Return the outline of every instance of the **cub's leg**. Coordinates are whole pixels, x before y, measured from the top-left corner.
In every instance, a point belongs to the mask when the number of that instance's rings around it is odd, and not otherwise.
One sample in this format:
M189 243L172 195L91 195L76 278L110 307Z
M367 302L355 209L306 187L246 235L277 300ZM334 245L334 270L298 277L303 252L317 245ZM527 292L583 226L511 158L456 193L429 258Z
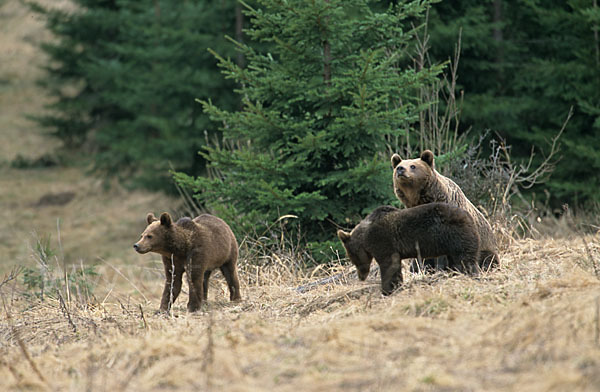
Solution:
M203 262L204 258L198 252L194 252L188 262L187 271L189 279L189 300L187 306L188 312L194 312L198 310L204 300L204 295L205 291L204 286L206 267Z
M410 268L410 272L415 273L422 272L427 274L436 272L451 269L450 262L446 256L441 256L436 258L429 258L425 259L420 263L416 259L411 262Z
M164 312L168 312L179 295L181 291L184 268L181 262L170 257L163 256L162 258L165 271L165 284L161 300L160 311Z
M220 268L227 282L230 293L230 301L236 301L241 299L241 296L239 286L239 281L237 273L236 263L235 259L222 265Z
M381 276L382 287L382 291L383 295L389 295L402 284L403 279L402 274L402 269L400 256L396 253L387 260L383 260L383 262L379 263Z
M204 299L205 300L209 299L208 298L207 293L208 295L208 290L210 275L211 277L212 270L209 270L204 273L203 289Z

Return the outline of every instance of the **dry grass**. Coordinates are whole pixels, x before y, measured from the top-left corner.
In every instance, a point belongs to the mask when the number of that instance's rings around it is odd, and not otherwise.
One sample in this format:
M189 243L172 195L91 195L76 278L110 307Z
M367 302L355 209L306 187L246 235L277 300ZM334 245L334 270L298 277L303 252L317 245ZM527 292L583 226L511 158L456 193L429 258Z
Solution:
M39 113L46 100L32 82L44 60L31 44L45 37L40 21L33 20L18 0L0 1L0 52L4 55L0 69L0 199L1 210L0 259L0 390L176 390L387 391L463 390L600 391L600 235L592 234L552 239L547 235L535 240L507 239L500 269L475 278L457 275L407 275L403 289L388 297L381 297L378 279L374 274L365 282L358 282L349 266L336 260L329 269L305 270L295 249L284 246L274 254L263 249L259 241L243 241L240 268L243 302L229 303L226 285L218 272L212 280L207 305L198 314L185 313L186 293L176 303L170 316L155 315L163 282L162 266L158 256L138 256L130 247L144 227L145 213L172 210L177 202L162 196L113 188L106 192L100 183L75 169L60 168L17 170L1 164L20 154L36 158L56 145L22 117L24 113ZM50 245L58 253L48 259L58 280L58 291L48 288L43 301L24 285L24 272L15 265L36 269L40 256L34 252L36 239L52 234ZM95 262L98 275L78 278L96 288L92 297L67 289L60 279L75 275L75 269ZM66 204L48 203L56 195L74 194ZM326 284L306 285L330 276Z
M0 163L11 161L18 154L28 158L37 157L51 151L58 145L57 141L47 139L39 129L31 130L37 126L32 122L23 115L41 114L49 100L36 85L36 80L41 76L43 71L40 67L48 60L38 47L40 43L50 39L50 35L44 28L43 22L38 15L34 14L19 0L2 0L0 4L0 134L2 138L0 145ZM66 0L43 0L38 3L64 8L68 7L70 2Z
M389 297L381 297L378 279L373 276L364 283L352 276L352 268L340 265L336 268L343 278L300 293L296 287L323 276L323 271L311 277L288 268L289 263L271 261L256 269L254 260L243 258L240 264L243 302L229 303L223 278L218 275L212 280L207 307L197 314L185 313L185 294L177 301L171 316L156 316L162 279L159 272L145 275L143 266L119 266L122 273L131 277L115 285L98 279L96 293L97 303L85 304L74 301L63 306L57 298L41 301L23 298L19 282L9 282L1 288L5 305L0 326L4 367L0 372L0 389L27 389L35 386L55 390L206 390L472 390L597 390L600 386L600 353L598 309L600 294L600 283L593 264L600 262L600 236L587 236L588 253L581 238L519 241L502 255L503 264L498 270L475 278L457 275L408 275L403 289ZM145 298L132 287L143 287Z

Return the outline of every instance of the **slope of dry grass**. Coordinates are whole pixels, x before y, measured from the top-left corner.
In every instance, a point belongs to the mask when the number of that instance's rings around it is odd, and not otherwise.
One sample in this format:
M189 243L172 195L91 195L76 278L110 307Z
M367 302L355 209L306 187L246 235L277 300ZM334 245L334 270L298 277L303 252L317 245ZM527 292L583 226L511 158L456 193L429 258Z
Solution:
M343 273L341 281L320 285L302 294L295 288L318 277L288 270L287 262L274 259L262 265L258 281L254 260L244 257L240 265L244 301L230 304L222 276L213 278L207 306L197 314L185 313L185 295L178 301L171 316L155 315L162 283L160 273L147 274L142 266L123 266L121 273L130 277L115 285L97 277L96 303L84 304L73 301L62 306L56 298L40 302L20 296L21 285L10 281L1 289L5 305L1 323L3 369L0 378L0 389L24 389L37 386L43 389L138 390L394 390L599 390L600 386L600 364L599 319L600 283L594 270L600 257L600 237L587 236L588 254L581 238L519 241L502 255L502 268L475 278L456 275L408 275L404 288L390 297L382 297L376 276L363 283L352 276L350 267L338 266Z
M20 0L2 0L0 4L0 134L2 138L0 145L0 163L12 160L18 154L27 157L37 157L50 151L58 145L56 141L47 138L41 130L37 129L34 123L23 115L40 115L49 100L36 85L36 80L43 74L41 67L47 60L44 54L39 50L38 45L51 37L44 28L43 22L38 15L33 14ZM43 0L38 3L64 8L70 4L68 0Z
M114 186L109 193L101 182L83 174L84 169L56 167L21 170L11 168L10 163L19 155L27 159L34 160L54 150L59 144L55 139L51 138L33 122L27 119L28 115L42 113L49 99L35 82L43 73L41 67L48 60L38 47L40 43L50 38L39 15L34 14L19 0L0 0L0 134L1 138L0 149L0 240L0 272L5 272L10 265L32 263L30 246L39 237L51 235L54 244L60 235L63 246L64 261L71 263L98 261L98 257L119 262L137 262L135 255L124 254L123 250L130 246L144 227L146 213L150 211L159 212L171 209L178 204L162 195L140 192L130 192ZM71 6L68 0L41 0L41 4L65 8Z
M198 314L185 313L186 293L182 294L170 316L155 315L162 286L162 265L157 255L137 256L130 247L144 227L145 213L175 209L178 201L156 194L130 191L116 187L106 191L101 183L76 168L14 169L7 164L19 154L34 159L58 146L23 115L41 112L47 100L33 82L45 60L34 44L48 37L41 24L18 0L0 0L0 133L0 221L0 299L0 390L170 390L393 391L458 390L600 391L600 282L600 235L514 241L504 250L500 269L475 278L456 275L407 275L403 289L388 297L381 297L377 276L358 282L351 267L337 261L332 268L313 271L299 269L297 255L261 253L243 246L240 264L243 302L229 303L226 287L219 273L212 279L207 305ZM39 288L27 288L24 271L12 270L21 265L40 272L40 253L35 251L36 240L49 235L56 254L47 260L54 287L45 287L42 301ZM339 272L339 278L301 293L296 288ZM76 275L82 268L93 264L98 275ZM81 292L86 284L95 287L93 297ZM44 0L48 4L68 6L68 1ZM66 290L65 277L77 282Z

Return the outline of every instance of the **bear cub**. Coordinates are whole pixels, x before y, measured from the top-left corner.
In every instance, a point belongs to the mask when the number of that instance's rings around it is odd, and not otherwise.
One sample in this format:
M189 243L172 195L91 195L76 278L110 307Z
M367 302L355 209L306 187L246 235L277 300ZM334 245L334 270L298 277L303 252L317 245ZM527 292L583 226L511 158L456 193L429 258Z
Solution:
M389 206L382 206L377 208L354 228L351 233L340 230L336 231L345 248L348 256L357 269L359 280L365 280L369 274L372 258L376 260L380 268L382 291L383 295L390 295L402 282L402 269L401 260L407 258L448 256L449 268L462 272L473 272L477 269L480 241L477 228L469 214L463 210L445 203L431 203L402 210Z
M202 302L207 300L208 284L211 273L215 269L219 267L227 282L231 301L241 299L237 272L238 244L229 226L219 218L208 214L204 214L192 219L186 217L173 222L170 215L165 212L158 219L150 212L146 218L148 225L142 234L140 240L132 246L140 254L151 252L161 254L165 272L165 283L159 311L168 312L181 291L183 272L187 275L189 286L189 300L187 306L188 312L198 311Z

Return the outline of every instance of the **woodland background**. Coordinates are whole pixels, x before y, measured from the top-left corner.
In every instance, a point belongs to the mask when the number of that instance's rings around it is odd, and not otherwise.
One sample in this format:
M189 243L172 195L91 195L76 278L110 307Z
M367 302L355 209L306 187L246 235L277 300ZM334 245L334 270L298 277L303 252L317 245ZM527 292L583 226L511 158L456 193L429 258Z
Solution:
M251 1L99 1L37 0L38 8L22 0L0 0L0 307L0 390L20 390L395 391L515 391L596 391L600 389L600 244L597 205L598 14L596 2L504 1L475 2ZM390 153L416 157L424 147L435 150L439 170L455 179L490 220L499 239L501 264L474 277L451 273L415 274L404 264L404 286L389 297L382 297L377 270L361 283L334 238L337 226L350 228L377 203L397 203L391 191ZM165 277L160 255L138 255L131 247L145 227L146 213L196 214L204 208L224 216L236 231L240 247L239 272L243 301L231 304L221 272L212 275L207 303L197 314L186 313L187 286L168 316L156 314Z
M175 193L173 173L184 192L195 195L189 214L204 208L224 216L234 227L238 236L261 231L281 216L294 215L306 242L319 252L335 245L335 227L353 224L379 204L394 204L388 160L393 151L412 158L428 147L438 156L438 170L459 182L471 200L494 216L499 208L535 207L560 215L566 206L587 211L598 209L600 179L600 12L596 1L361 1L288 2L284 1L77 1L74 12L33 6L57 39L42 45L50 60L40 82L53 99L50 112L36 119L62 142L63 150L49 160L88 159L98 176L117 179L127 186Z

